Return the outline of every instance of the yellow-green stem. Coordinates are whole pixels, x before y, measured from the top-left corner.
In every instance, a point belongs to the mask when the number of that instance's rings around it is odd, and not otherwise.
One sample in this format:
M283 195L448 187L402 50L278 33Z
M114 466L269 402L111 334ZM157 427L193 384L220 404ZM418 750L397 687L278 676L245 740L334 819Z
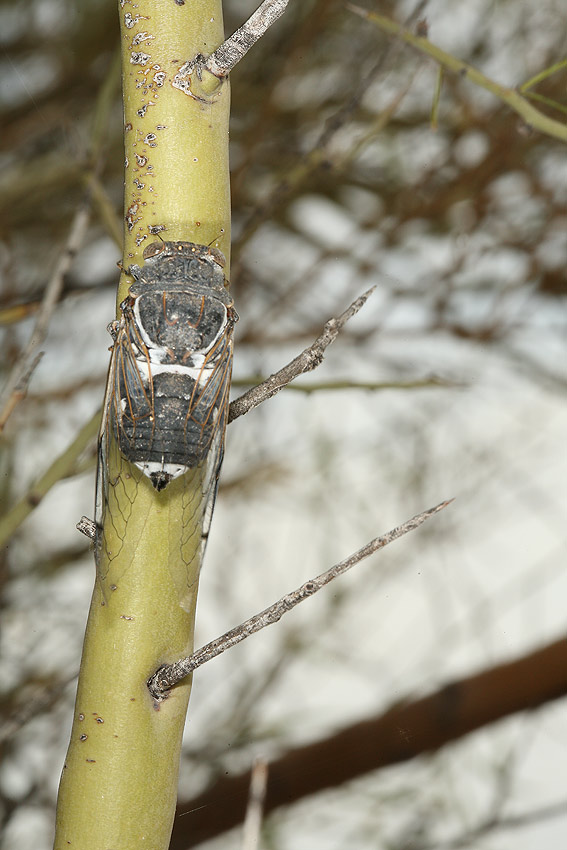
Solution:
M97 578L87 626L71 740L60 787L55 848L83 850L167 850L175 807L180 746L191 682L176 687L169 698L157 707L148 693L145 680L159 666L191 652L200 563L200 526L195 522L188 530L187 517L200 515L195 506L201 497L201 469L192 470L158 493L140 470L128 465L113 443L108 462L107 508L104 516ZM228 148L229 88L215 78L203 79L197 99L171 86L175 73L188 58L212 52L223 40L221 0L207 0L179 5L172 0L140 0L120 3L125 127L125 220L123 266L118 295L119 305L132 282L126 271L131 263L143 264L142 249L158 238L216 245L228 258L230 239Z
M201 91L196 73L193 86L205 103L182 92L170 83L184 61L198 54L210 54L223 40L221 0L205 0L178 6L171 0L142 0L134 6L127 3L121 11L125 135L125 218L123 264L140 263L144 246L160 238L173 241L184 240L218 247L229 261L230 241L230 208L228 152L229 87L207 73ZM131 279L123 275L118 300L125 295ZM132 16L127 21L138 20L132 27L124 25L127 12Z

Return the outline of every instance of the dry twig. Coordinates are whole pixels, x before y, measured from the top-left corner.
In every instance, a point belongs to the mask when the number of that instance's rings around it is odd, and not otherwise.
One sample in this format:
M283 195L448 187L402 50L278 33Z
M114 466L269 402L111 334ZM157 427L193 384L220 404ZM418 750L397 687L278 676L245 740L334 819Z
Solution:
M243 828L243 836L241 850L257 850L262 822L268 775L268 762L263 758L259 757L255 759L252 769L247 808Z
M201 81L205 70L219 79L224 79L257 41L264 35L271 25L282 16L290 0L264 0L248 20L227 39L209 56L199 54L183 64L173 78L172 85L197 100L204 99L195 93L192 78L194 73L197 77Z
M89 218L90 204L87 199L76 211L71 226L68 239L46 288L33 332L26 348L19 360L15 364L3 390L0 405L0 433L2 432L9 417L17 405L24 397L32 374L41 356L36 351L45 339L51 317L62 292L65 277L86 233Z
M290 0L264 0L248 20L208 57L205 66L210 72L219 77L227 76L234 67L257 41L263 36L270 26L283 15Z
M314 369L322 362L325 350L336 338L346 322L358 312L374 290L373 286L360 296L337 318L330 319L325 325L323 331L315 341L288 364L260 384L252 388L230 404L228 423L232 422L277 393L298 376Z
M415 516L382 536L375 538L353 554L316 577L307 581L301 586L251 618L212 641L188 657L158 669L148 681L148 687L153 697L158 701L165 699L168 691L190 673L208 661L262 629L279 621L284 614L321 589L331 581L349 570L359 562L407 533L416 529L430 517L446 507L453 500L448 500Z

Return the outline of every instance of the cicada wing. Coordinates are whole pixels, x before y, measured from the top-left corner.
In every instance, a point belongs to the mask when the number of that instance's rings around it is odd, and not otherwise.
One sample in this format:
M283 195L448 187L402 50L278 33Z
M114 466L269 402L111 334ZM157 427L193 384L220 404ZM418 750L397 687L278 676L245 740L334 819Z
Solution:
M213 515L217 495L220 472L224 455L224 437L217 433L214 439L208 456L205 462L206 466L206 473L204 478L203 495L203 501L201 563L204 557Z
M152 413L152 382L149 368L142 371L144 363L137 360L132 345L132 329L129 323L123 316L112 349L99 438L97 481L95 507L95 519L97 526L97 561L101 545L106 512L109 508L109 467L121 463L122 453L136 440L136 430L140 422L147 422ZM122 539L127 519L121 511L119 516L113 516L113 523Z
M219 349L212 353L214 365L204 381L200 381L197 387L189 414L192 421L200 424L203 441L201 451L205 454L203 484L202 522L203 556L210 528L218 487L218 483L224 452L225 435L228 416L230 383L232 370L232 341L228 335L221 339Z
M117 438L119 446L125 450L133 444L146 441L148 452L151 444L152 431L146 425L152 418L154 410L152 373L150 360L145 347L141 343L137 346L139 354L137 358L132 346L132 337L136 330L132 323L126 323L117 336L114 348L113 355L115 362L109 408L109 422Z
M109 434L112 430L109 426L109 420L112 400L115 384L116 354L116 341L111 351L111 358L107 378L105 394L102 411L101 423L99 431L98 444L97 469L95 507L95 520L97 528L97 536L100 537L103 524L108 480ZM98 545L95 549L95 556L98 561Z
M224 335L216 345L214 350L208 353L195 386L190 403L187 419L187 428L193 430L197 427L200 431L199 448L201 456L205 455L212 445L216 434L220 430L223 435L226 427L226 419L232 367L232 341Z

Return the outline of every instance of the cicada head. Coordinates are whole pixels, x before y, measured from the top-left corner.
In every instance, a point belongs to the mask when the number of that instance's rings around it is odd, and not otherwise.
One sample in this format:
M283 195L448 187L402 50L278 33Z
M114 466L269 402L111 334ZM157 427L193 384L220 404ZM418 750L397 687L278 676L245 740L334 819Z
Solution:
M143 289L150 285L171 289L172 285L185 287L189 286L195 291L200 291L204 294L212 294L228 306L233 301L227 291L228 284L223 271L225 261L221 252L210 247L189 242L154 242L144 248L143 257L145 262L142 267L135 264L129 267L129 272L135 279L130 289L131 294L139 295Z

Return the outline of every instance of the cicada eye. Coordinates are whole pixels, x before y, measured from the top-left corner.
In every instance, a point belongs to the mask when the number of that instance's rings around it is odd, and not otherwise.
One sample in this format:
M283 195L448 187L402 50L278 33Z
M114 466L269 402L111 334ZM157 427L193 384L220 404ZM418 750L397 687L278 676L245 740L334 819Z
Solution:
M226 259L223 253L217 248L209 246L209 253L213 258L219 266L220 265L223 270L226 266Z
M143 251L142 255L145 261L146 260L150 259L158 254L162 253L166 248L165 243L161 242L153 242L146 246Z

